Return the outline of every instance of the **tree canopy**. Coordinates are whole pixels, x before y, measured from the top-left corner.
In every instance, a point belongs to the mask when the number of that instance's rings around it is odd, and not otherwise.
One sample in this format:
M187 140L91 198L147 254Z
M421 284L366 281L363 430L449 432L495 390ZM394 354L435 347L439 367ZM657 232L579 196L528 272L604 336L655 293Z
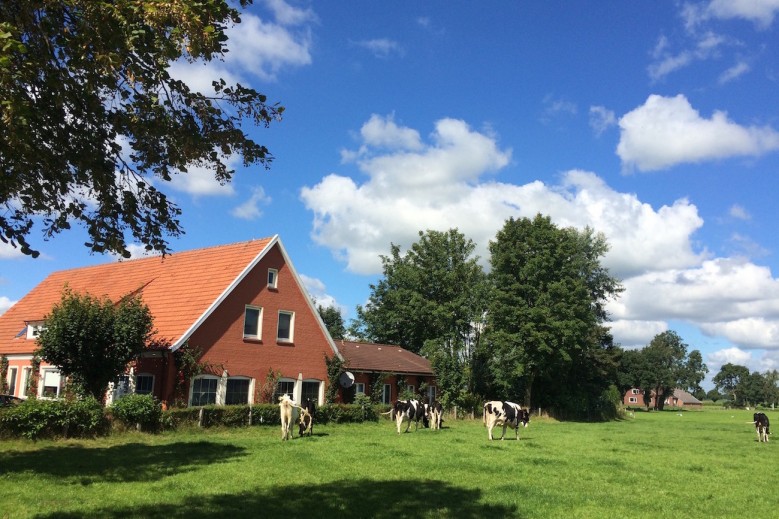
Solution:
M66 289L61 300L45 318L45 324L38 338L38 355L47 362L58 367L63 375L69 377L79 391L102 401L109 384L125 371L129 362L138 355L153 338L153 325L151 313L138 297L127 297L116 304L107 298L99 299L87 294L81 295Z
M665 397L672 395L675 387L701 393L700 383L709 369L703 362L701 354L697 349L688 353L688 346L675 331L669 330L656 335L647 346L639 350L628 350L623 353L619 376L621 389L625 390L631 387L639 388L644 391L644 403L648 407L652 395L660 395L655 400L655 408L663 409Z
M344 320L339 309L332 305L325 307L320 304L316 304L317 310L333 340L340 340L346 338L346 328Z
M143 243L148 250L167 252L168 238L181 235L180 210L158 187L194 165L213 169L216 181L228 183L233 175L225 158L240 154L244 165L261 164L267 167L273 158L268 149L249 138L241 127L245 120L265 126L280 118L284 109L251 88L215 80L213 94L197 93L168 73L169 65L178 60L212 60L226 53L227 27L240 22L239 9L229 0L186 2L171 0L5 0L0 3L0 239L35 257L39 254L28 241L34 226L40 223L46 239L78 222L86 228L90 239L85 245L94 252L112 251L128 257L128 239ZM252 0L239 0L238 5L245 8Z
M721 367L719 372L714 376L712 380L716 388L720 393L728 395L733 403L738 400L737 389L741 381L746 379L749 375L749 370L747 367L730 363L726 363Z
M431 362L436 373L440 398L447 403L460 402L465 395L474 393L478 377L475 375L477 354L489 295L484 272L473 253L476 245L455 228L445 232L429 230L419 233L419 239L403 255L398 245L391 244L390 256L382 256L384 277L372 286L368 304L357 307L357 317L350 328L352 335L368 340L399 345L411 351L424 354Z
M525 405L530 405L534 384L544 381L549 391L562 390L567 393L555 395L555 404L577 406L583 400L592 400L616 380L616 357L618 350L613 347L611 337L601 324L607 319L604 303L622 291L621 285L600 263L600 258L609 250L605 238L589 229L558 228L549 217L538 215L533 219L509 219L490 244L492 295L488 313L489 363L496 388L500 394L521 399ZM573 374L578 377L598 376L583 379L589 395L575 391L578 384L565 377ZM560 384L559 380L568 380L569 384Z

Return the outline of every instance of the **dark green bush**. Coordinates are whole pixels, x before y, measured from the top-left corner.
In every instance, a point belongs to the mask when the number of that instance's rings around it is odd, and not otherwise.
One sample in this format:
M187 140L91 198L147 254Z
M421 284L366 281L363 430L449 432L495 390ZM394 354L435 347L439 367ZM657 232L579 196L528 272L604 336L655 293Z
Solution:
M103 434L107 431L106 422L102 406L93 397L79 400L47 400L29 399L18 405L4 409L0 416L0 430L4 436L21 437L32 439L62 437L85 437Z
M136 428L147 431L158 431L161 426L162 411L160 403L152 395L130 394L117 400L110 408L112 414L114 419L119 421L127 428Z

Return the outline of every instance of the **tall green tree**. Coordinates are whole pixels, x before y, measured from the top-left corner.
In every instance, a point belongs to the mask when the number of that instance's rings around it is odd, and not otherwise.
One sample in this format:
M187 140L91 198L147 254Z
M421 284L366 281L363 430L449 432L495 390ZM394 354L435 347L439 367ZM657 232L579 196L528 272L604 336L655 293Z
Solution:
M98 401L102 401L109 384L125 371L129 361L138 356L146 345L151 343L153 338L153 320L148 308L138 297L129 297L115 303L107 298L99 299L88 294L81 295L66 289L63 293L62 298L45 318L45 324L38 338L38 355L47 362L58 367L63 375L69 377L79 391L95 397Z
M644 382L643 390L652 390L656 396L655 401L655 409L663 410L665 398L673 394L674 389L685 384L688 375L686 370L687 366L687 345L676 332L669 330L656 335L652 340L649 345L644 348L642 352L646 359L646 364L649 368L648 378Z
M590 398L594 395L576 394L577 381L565 379L568 374L586 377L588 365L593 362L601 363L610 380L601 379L596 383L603 392L616 380L616 360L619 352L611 347L611 337L602 325L607 318L605 303L622 291L621 285L599 261L609 248L604 237L589 230L581 231L571 228L558 228L549 218L539 214L533 219L509 219L490 244L492 293L488 315L490 366L497 392L507 397L518 398L527 406L531 406L534 386L542 382L548 387L565 385L566 394L558 394L556 401L547 404L570 407Z
M395 344L428 357L436 374L441 398L447 403L452 403L474 391L477 383L474 367L482 331L489 293L484 272L473 253L476 245L455 228L445 232L429 230L419 233L419 239L405 253L401 253L400 247L392 243L389 256L382 256L383 278L371 287L371 294L366 305L357 307L357 316L350 329L351 334L371 341Z
M705 393L700 384L702 382L709 370L705 363L699 350L693 350L688 354L681 381L679 386L695 395Z
M112 251L128 257L128 237L147 246L147 250L168 251L167 238L181 235L180 209L159 189L175 175L186 173L189 167L200 166L214 171L215 179L224 184L233 178L225 157L242 155L244 165L257 164L268 166L272 158L268 149L249 138L242 127L245 121L266 126L280 118L284 107L266 102L266 96L250 88L215 80L212 95L192 91L186 84L169 76L168 66L177 60L206 61L221 57L226 50L227 28L240 21L239 9L252 1L204 0L193 2L168 0L5 0L0 5L0 240L20 248L27 255L38 256L28 240L34 226L41 222L44 237L50 237L78 222L86 228L90 241L85 245L95 252Z
M333 340L343 340L346 336L346 326L342 315L339 309L332 305L325 307L321 304L317 304L317 310Z
M738 387L741 381L747 378L750 373L747 367L730 363L726 363L721 367L719 372L714 376L712 380L716 388L721 394L725 394L729 396L731 401L735 403L739 401L738 392Z

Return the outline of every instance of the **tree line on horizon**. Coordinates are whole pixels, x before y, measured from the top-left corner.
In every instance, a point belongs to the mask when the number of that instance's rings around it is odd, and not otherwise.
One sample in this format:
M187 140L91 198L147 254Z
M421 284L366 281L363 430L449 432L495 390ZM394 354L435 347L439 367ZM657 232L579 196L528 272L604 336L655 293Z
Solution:
M556 416L594 419L612 417L627 390L640 387L648 394L672 394L675 388L683 389L704 400L707 395L700 385L708 371L699 350L690 348L672 329L658 334L642 349L626 349L615 343L607 325L606 303L620 295L624 287L600 262L609 248L605 236L590 229L560 228L549 217L538 214L535 218L508 219L489 246L489 273L474 254L475 244L456 229L419 232L419 239L403 253L397 244L390 244L390 254L381 256L383 275L371 288L367 304L357 306L357 316L347 326L337 308L317 306L333 337L399 345L429 359L437 379L438 395L444 404L475 408L487 398L515 400L526 406L551 410ZM776 402L768 390L759 398L755 390L747 391L730 391L733 402ZM758 374L748 374L738 374L753 387L776 387L776 374L771 383L757 384ZM716 376L717 389L731 388ZM715 388L708 396L720 397Z

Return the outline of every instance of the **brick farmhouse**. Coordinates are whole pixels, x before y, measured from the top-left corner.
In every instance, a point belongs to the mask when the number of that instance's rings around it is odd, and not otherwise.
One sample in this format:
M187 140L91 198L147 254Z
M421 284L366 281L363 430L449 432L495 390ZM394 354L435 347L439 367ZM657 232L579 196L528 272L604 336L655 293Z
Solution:
M331 338L278 236L237 243L68 270L54 272L0 316L0 355L8 359L6 378L10 394L21 397L58 398L66 383L56 366L33 362L37 336L52 306L61 300L64 288L116 301L137 294L151 311L158 339L166 341L164 347L150 347L128 365L127 372L112 385L107 396L108 403L128 392L152 394L166 405L244 404L261 402L261 398L287 391L297 402L309 397L322 404L328 379L325 358L339 357L348 369L360 368L361 384L367 383L368 372L381 375L390 387L381 395L387 403L398 397L397 375L414 375L403 379L409 384L425 383L434 388L433 374L427 360L403 349L406 358L413 358L418 366L412 370L385 357L375 355L386 346L365 345L363 351L374 348L373 365L362 366L363 357L347 346L340 348ZM201 366L209 367L205 372L187 378L178 361L185 351L194 353ZM398 346L388 347L397 355ZM270 373L280 374L280 378L269 377Z

